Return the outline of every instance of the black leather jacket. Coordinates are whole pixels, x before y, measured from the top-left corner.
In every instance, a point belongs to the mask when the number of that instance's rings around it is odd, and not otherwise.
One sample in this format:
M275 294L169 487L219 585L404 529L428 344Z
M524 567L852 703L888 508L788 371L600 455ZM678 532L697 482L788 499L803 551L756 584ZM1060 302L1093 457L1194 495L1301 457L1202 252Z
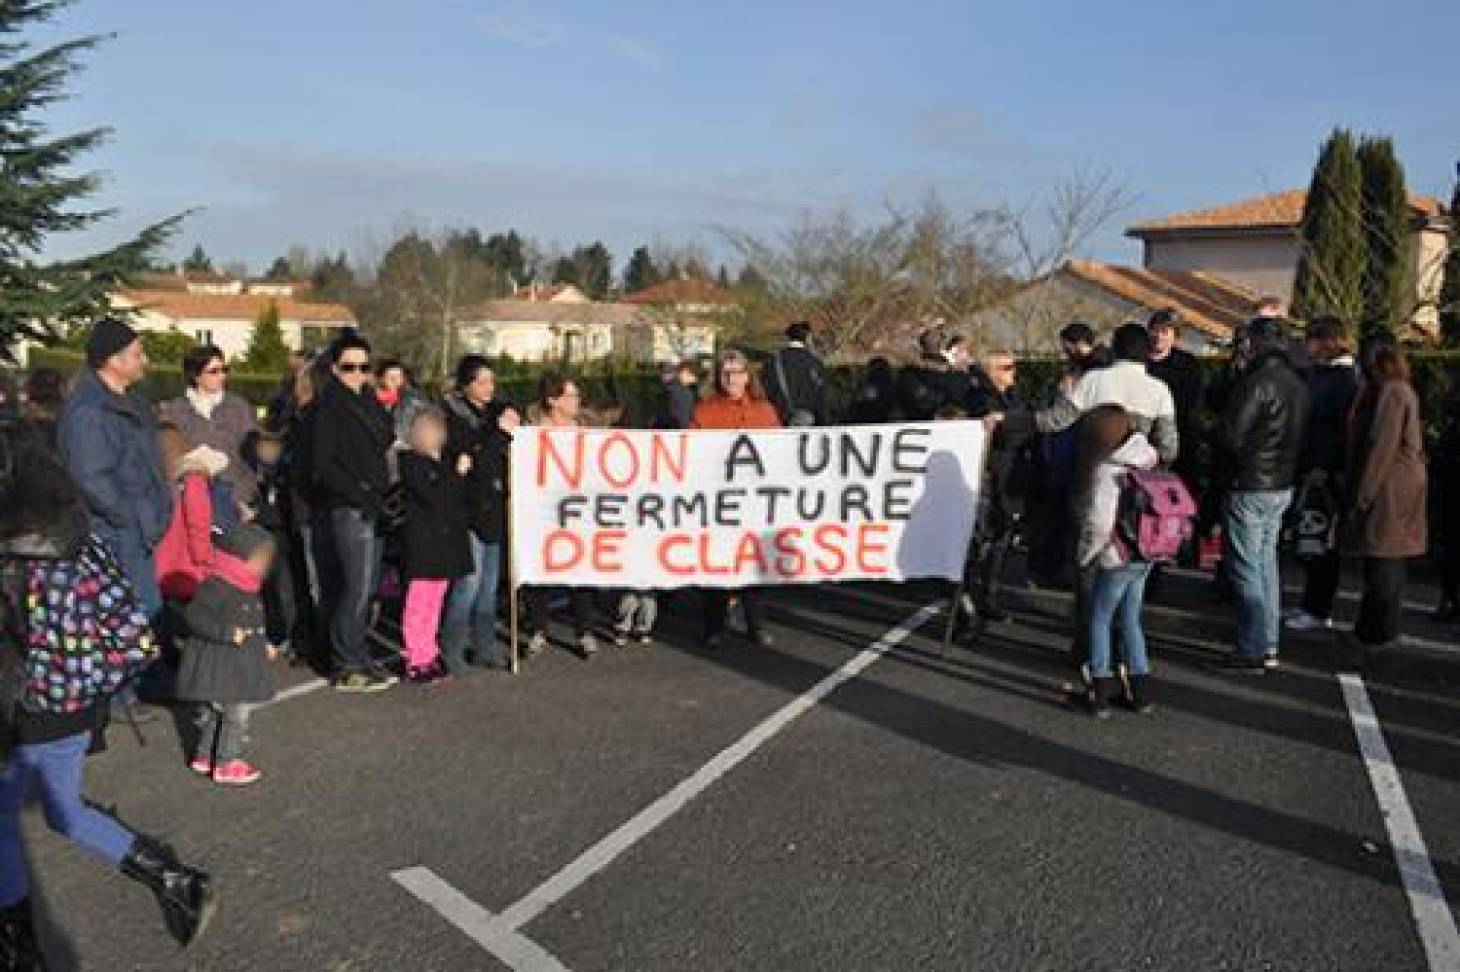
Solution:
M1233 388L1220 425L1223 443L1234 460L1233 489L1258 491L1287 489L1294 485L1308 411L1308 393L1303 379L1295 372L1282 351L1264 353L1252 363Z

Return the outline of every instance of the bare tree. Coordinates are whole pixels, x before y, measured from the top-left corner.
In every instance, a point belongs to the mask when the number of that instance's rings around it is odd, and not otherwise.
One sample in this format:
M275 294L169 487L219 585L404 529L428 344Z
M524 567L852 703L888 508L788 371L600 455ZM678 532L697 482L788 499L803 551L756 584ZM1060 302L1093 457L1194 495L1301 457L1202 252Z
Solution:
M724 228L721 235L764 283L749 296L751 315L773 325L800 318L813 320L821 348L831 357L849 357L875 353L899 356L910 353L916 334L934 325L963 326L973 312L1010 289L1007 258L998 249L1004 227L996 212L980 210L967 214L955 213L936 193L930 192L919 205L905 209L889 203L876 219L860 220L844 210L828 214L806 214L785 233L767 238Z
M1004 205L994 212L1002 246L1009 254L1013 271L1027 283L1018 300L1010 302L1016 328L1023 339L1023 351L1052 337L1041 332L1052 324L1048 312L1056 272L1075 256L1093 236L1136 200L1109 169L1081 166L1055 184L1048 194L1018 206Z
M363 300L362 322L386 350L425 374L449 375L456 346L456 331L468 307L493 293L500 281L494 269L463 245L461 235L454 231L412 231L405 233L387 248L377 264L368 296Z

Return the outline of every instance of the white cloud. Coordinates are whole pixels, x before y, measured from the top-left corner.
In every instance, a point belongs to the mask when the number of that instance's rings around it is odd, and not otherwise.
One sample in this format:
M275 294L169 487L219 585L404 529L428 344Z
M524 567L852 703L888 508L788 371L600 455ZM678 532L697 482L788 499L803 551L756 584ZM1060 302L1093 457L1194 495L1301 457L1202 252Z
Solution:
M617 31L601 31L584 24L546 16L509 5L503 5L475 17L476 26L485 36L511 45L533 49L602 50L623 61L652 70L663 70L668 64L666 53L645 38Z

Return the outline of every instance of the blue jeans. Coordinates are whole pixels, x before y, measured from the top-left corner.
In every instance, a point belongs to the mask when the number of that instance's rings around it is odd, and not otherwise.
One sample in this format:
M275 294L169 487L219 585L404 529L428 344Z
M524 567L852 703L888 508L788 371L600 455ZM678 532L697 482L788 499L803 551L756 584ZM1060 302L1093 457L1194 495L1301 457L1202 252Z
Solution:
M467 649L470 645L474 663L484 666L506 668L509 662L496 636L496 611L502 547L497 543L485 543L472 532L470 539L473 563L473 572L453 582L445 609L441 639L443 661L449 670L459 670L465 665Z
M109 525L98 526L93 518L93 528L115 556L132 587L138 602L145 612L154 635L164 645L171 645L171 635L157 578L153 554L148 549L139 531L133 528L119 530ZM137 702L137 685L141 683L150 696L171 694L171 679L162 666L150 664L113 695L122 705ZM175 658L175 653L169 649L167 656Z
M1127 671L1132 675L1148 675L1149 667L1146 643L1141 621L1144 594L1151 567L1150 563L1132 563L1119 567L1094 569L1088 600L1088 661L1091 678L1107 678L1114 675L1112 627L1118 623L1122 633Z
M1281 595L1278 555L1278 545L1283 516L1291 501L1292 489L1264 491L1231 490L1226 497L1224 532L1227 570L1237 598L1238 610L1237 654L1246 657L1276 656L1279 648Z
M95 529L116 557L138 600L154 627L158 626L162 617L163 600L156 576L156 571L152 552L148 550L140 533L131 528L119 530L108 525Z
M383 547L374 519L355 509L339 508L330 511L330 530L334 545L339 581L330 630L335 668L339 674L371 672L375 667L369 647L366 642L372 601L378 580Z
M0 775L0 908L12 905L28 895L29 888L21 828L21 811L32 782L38 783L45 817L50 829L88 849L114 867L119 867L137 836L113 818L90 807L81 798L83 765L91 734L85 731L49 743L17 745L12 751L9 764Z

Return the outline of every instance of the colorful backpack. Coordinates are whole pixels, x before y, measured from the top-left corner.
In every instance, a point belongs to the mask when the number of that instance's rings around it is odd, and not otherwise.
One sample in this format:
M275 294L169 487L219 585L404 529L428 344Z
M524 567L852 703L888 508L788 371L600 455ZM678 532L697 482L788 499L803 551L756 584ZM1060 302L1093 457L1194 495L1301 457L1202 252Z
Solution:
M1162 469L1132 469L1122 476L1114 540L1127 562L1172 563L1193 535L1197 506L1186 485L1176 473Z
M146 615L116 558L101 540L92 534L76 557L57 559L34 559L21 561L24 579L17 612L22 628L24 693L20 703L33 711L57 713L77 712L106 700L157 653Z

